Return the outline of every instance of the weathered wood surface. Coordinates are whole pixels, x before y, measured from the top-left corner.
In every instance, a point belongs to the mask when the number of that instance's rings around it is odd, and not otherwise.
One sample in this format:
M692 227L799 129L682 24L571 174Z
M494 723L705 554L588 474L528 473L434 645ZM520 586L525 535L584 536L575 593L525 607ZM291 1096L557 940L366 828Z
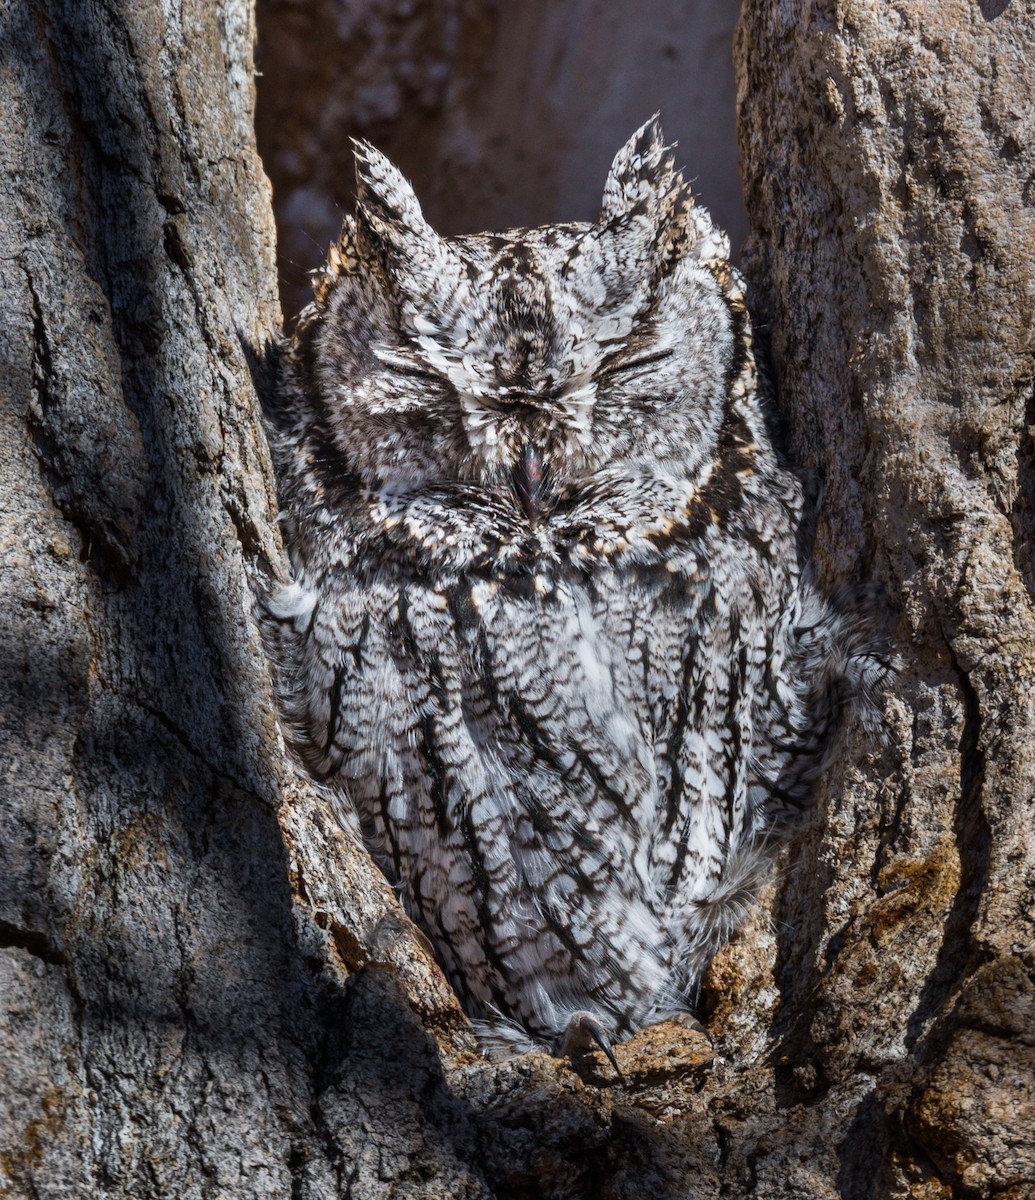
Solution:
M892 707L892 745L859 782L830 796L821 826L801 850L802 878L778 918L794 922L777 973L783 995L775 1095L782 1111L811 1130L808 1168L786 1154L763 1156L756 1169L791 1183L818 1170L831 1194L849 1197L1035 1196L1035 546L1035 111L1032 107L1035 13L1031 4L964 0L874 3L846 0L771 4L746 0L737 41L741 150L752 235L746 256L755 299L769 332L795 457L822 473L827 491L818 542L822 574L834 580L861 567L883 587L902 667ZM826 1195L809 1181L801 1195Z
M17 1197L285 1197L344 1161L320 1107L351 1029L342 956L362 957L359 944L394 905L381 879L319 814L284 762L251 613L251 581L279 568L273 490L248 366L278 325L270 202L253 139L252 18L249 4L54 3L6 6L3 15L3 298L2 461L3 645L0 708L4 800L0 815L0 1192ZM370 1110L385 1112L383 1146L404 1135L392 1103L353 1082L336 1103L349 1139ZM417 954L405 956L413 991L430 1011L452 1003L434 968ZM392 1016L394 999L381 1016L390 1037L424 1048L428 1039ZM306 860L335 862L332 876L308 878ZM386 961L403 936L382 933Z

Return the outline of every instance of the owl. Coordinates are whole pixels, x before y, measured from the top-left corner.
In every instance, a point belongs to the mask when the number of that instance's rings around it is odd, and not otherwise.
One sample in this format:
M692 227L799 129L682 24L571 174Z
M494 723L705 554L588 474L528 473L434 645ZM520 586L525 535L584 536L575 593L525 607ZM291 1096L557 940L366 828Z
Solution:
M707 962L741 920L830 757L842 711L850 705L870 720L886 666L862 611L824 600L811 585L800 548L806 511L802 484L775 451L767 431L742 283L729 261L729 242L694 201L654 118L614 158L597 221L447 238L431 229L408 182L373 146L356 142L358 201L282 356L271 426L293 582L266 599L262 618L288 737L306 770L328 788L429 939L467 1011L498 1046L566 1053L595 1042L605 1048L646 1024L690 1010Z

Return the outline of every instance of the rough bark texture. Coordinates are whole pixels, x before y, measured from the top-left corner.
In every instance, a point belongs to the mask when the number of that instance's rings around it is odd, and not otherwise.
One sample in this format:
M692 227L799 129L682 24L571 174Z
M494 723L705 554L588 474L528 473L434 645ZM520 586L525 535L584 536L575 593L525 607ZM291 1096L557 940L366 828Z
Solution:
M1035 294L1035 132L1028 93L1035 32L1031 3L746 2L737 45L754 298L768 327L794 454L826 479L818 568L831 581L860 574L880 582L903 665L890 706L890 744L829 781L816 825L793 851L750 927L714 965L706 992L713 1040L662 1025L618 1048L624 1082L595 1054L572 1067L535 1054L496 1068L480 1058L440 973L376 872L285 761L250 613L250 585L281 571L272 486L253 382L278 318L269 200L252 138L251 18L246 1L52 0L2 9L0 238L5 327L0 422L5 663L0 676L0 1195L52 1198L586 1197L1028 1200L1035 1192L1035 988L1032 977L1035 756L1035 450L1031 311Z
M818 542L824 576L840 578L860 565L885 588L903 667L892 706L892 745L855 785L830 794L824 825L801 849L804 870L776 913L795 928L781 943L773 1096L786 1126L802 1132L752 1154L759 1195L923 1196L1035 1196L1035 634L1033 548L1035 381L1035 121L1030 101L1035 53L1035 5L1015 2L817 0L776 4L746 0L737 41L741 145L752 231L747 262L756 301L767 324L796 458L822 473L827 491Z
M274 187L284 311L291 318L310 298L307 276L340 230L342 209L351 209L355 174L349 137L368 137L413 180L427 216L442 233L459 233L596 217L608 166L620 146L656 109L662 111L667 138L674 138L704 200L738 249L747 231L737 167L731 39L737 6L724 0L664 0L645 9L637 0L419 0L258 0L260 69L257 127L260 151Z
M346 997L341 983L371 945L405 963L399 979L428 1021L456 1007L433 966L391 915L392 897L364 857L351 850L285 765L251 613L249 578L279 569L273 489L248 366L278 321L269 193L253 140L252 15L247 0L183 5L56 0L44 6L10 5L2 13L3 295L2 517L4 666L0 677L0 740L4 794L0 826L0 1192L17 1197L158 1197L332 1195L350 1139L373 1111L386 1148L405 1135L398 1109L411 1108L409 1140L425 1117L366 1066L335 1091L335 1070L350 1038L375 1055L391 1037L404 1068L430 1095L440 1072L428 1038L394 990L370 1030L362 1015L388 984L376 976ZM306 865L334 862L327 878Z

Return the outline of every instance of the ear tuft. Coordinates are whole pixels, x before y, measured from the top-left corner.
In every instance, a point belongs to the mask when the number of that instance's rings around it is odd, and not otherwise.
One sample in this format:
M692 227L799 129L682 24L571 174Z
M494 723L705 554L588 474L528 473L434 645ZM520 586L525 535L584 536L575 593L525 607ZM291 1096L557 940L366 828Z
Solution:
M689 254L703 261L729 257L728 239L713 224L706 210L695 205L689 185L676 165L672 145L665 145L659 115L655 115L637 131L615 157L605 187L599 226L612 230L617 242L625 244L623 254L631 260L639 253L640 261L651 260L660 270Z
M684 197L689 201L689 189L676 166L671 146L665 145L659 114L656 113L634 134L616 156L610 169L605 187L600 220L602 225L629 215L661 215L671 209L674 199Z
M345 226L351 237L350 252L378 275L397 302L401 327L413 336L428 337L431 330L448 331L456 324L460 311L470 300L464 265L449 244L435 232L425 219L412 187L398 169L368 142L353 139L357 176L357 210L353 224Z
M413 241L436 236L424 219L420 205L410 184L396 167L380 152L366 141L353 139L357 180L357 202L359 218L375 235L390 246L401 247Z

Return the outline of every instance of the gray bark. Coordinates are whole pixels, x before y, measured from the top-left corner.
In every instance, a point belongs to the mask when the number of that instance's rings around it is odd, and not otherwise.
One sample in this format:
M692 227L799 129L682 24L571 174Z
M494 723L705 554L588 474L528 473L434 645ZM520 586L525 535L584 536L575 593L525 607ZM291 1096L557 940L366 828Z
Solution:
M348 1155L321 1108L348 1038L369 1038L368 1055L385 1042L345 1012L371 1002L342 988L369 932L395 905L378 875L325 818L285 764L251 612L250 580L279 570L273 489L248 366L279 322L269 192L253 143L252 15L248 4L55 3L7 7L3 20L3 467L3 633L5 652L0 691L4 803L0 812L0 1190L14 1197L277 1197L328 1194ZM404 986L448 1032L456 1008L428 960L389 924L380 931L382 961L403 953L406 965L381 1017L413 1079L430 1093L441 1073L399 991ZM405 1104L355 1070L334 1108L346 1129L357 1129L368 1110L387 1113L382 1147L403 1136Z
M1035 50L1035 10L1030 3L758 3L746 0L737 41L741 147L752 232L747 268L771 346L796 459L822 473L827 488L818 546L823 575L833 580L862 567L883 586L902 669L891 705L891 746L829 797L821 825L800 850L804 870L777 910L795 933L781 939L773 1092L780 1121L801 1128L802 1136L755 1156L756 1192L848 1197L1035 1195L1035 640L1033 314L1035 291L1035 121L1030 101Z
M1 447L4 667L0 675L0 1193L16 1197L469 1197L740 1198L1029 1197L1035 1190L1032 796L1035 791L1035 451L1032 346L1035 138L1029 98L1035 15L1029 3L745 3L738 39L741 141L753 233L747 261L795 457L826 480L817 569L828 583L858 575L879 581L902 667L889 702L889 745L853 748L749 927L715 963L705 988L712 1042L679 1027L657 1026L618 1048L624 1083L595 1055L573 1067L536 1054L496 1067L481 1059L443 977L368 859L345 839L322 799L286 762L250 612L252 588L282 571L273 488L256 402L264 348L278 324L269 193L254 148L249 4L43 0L3 12L1 241L5 323Z

